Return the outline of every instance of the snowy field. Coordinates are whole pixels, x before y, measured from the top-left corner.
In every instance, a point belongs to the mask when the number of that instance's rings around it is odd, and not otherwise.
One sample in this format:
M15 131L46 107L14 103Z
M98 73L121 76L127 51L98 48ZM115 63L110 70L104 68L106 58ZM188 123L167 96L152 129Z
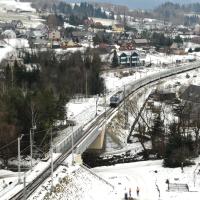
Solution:
M31 3L29 2L21 2L14 0L0 0L0 6L1 10L11 10L15 11L15 10L19 9L23 11L36 12L36 10L35 9L31 7Z
M39 187L33 195L28 199L33 200L47 199L74 200L72 199L81 200L98 200L102 199L107 200L123 200L125 193L129 193L131 190L131 196L137 200L198 200L200 193L200 176L198 172L200 168L196 165L189 167L185 167L183 174L181 168L177 168L171 169L162 167L162 160L158 160L156 161L145 161L126 164L119 164L114 166L93 168L91 172L80 166L72 166L69 164L61 166L54 172L54 177L53 182L54 188L52 193L49 192L51 188L51 178L47 179L43 185ZM166 183L167 178L170 183L181 183L188 184L189 188L189 192L174 191L176 192L168 191L168 187ZM140 190L138 197L136 191L137 186ZM200 158L196 159L196 164L199 164ZM160 199L159 197L158 188L160 191ZM97 177L94 173L98 175Z
M198 200L200 193L200 175L196 174L194 180L194 172L196 168L196 165L189 167L184 167L184 173L182 173L181 168L177 168L171 169L162 167L162 159L157 161L147 161L139 162L128 164L121 164L113 166L105 167L94 168L93 171L114 185L117 192L117 196L116 200L119 199L119 200L123 199L125 193L129 193L130 188L131 190L131 196L139 200L192 200ZM167 192L167 184L165 183L168 178L170 183L183 183L188 184L190 192ZM137 197L136 192L136 187L139 187L140 191L139 197ZM156 186L157 184L160 191L160 199L159 194ZM200 159L196 159L196 163L199 163ZM195 187L193 186L195 182Z
M144 59L145 61L145 63L152 63L157 65L166 64L172 64L177 62L175 61L181 61L182 63L187 62L188 62L188 60L197 58L198 60L198 57L196 57L195 53L186 55L167 55L163 53L157 53L155 54L147 54L146 58Z
M44 21L42 18L41 20L38 14L37 14L35 9L31 7L31 3L29 2L22 2L15 0L0 0L0 17L1 21L8 22L9 22L15 19L16 20L21 20L24 26L29 28L33 27L33 28L44 22Z
M24 39L5 39L4 42L3 48L0 48L0 61L1 63L2 59L4 59L8 57L9 55L16 54L16 48L25 48L29 47L28 40Z

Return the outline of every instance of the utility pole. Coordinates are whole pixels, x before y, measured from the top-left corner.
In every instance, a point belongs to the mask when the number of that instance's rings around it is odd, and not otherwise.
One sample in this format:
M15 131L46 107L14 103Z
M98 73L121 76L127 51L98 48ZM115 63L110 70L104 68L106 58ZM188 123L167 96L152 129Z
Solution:
M52 126L50 130L51 136L51 146L50 150L51 154L51 189L53 189L53 147L52 134Z
M51 154L51 189L53 189L53 147L51 143L51 150L50 148Z
M95 116L99 115L98 114L97 111L98 101L99 97L97 93L96 102L96 112Z
M26 172L24 172L24 186L23 195L23 199L26 200L27 199L26 196Z
M32 160L33 158L33 148L32 135L32 127L30 130L30 150L31 164L31 170L32 172L33 164Z
M32 116L32 127L30 129L30 150L31 164L31 170L32 172L33 164L33 160L32 162L33 158L33 141L34 137L33 139L34 135L34 130L36 129L36 125L34 125L33 116L33 112L31 108Z
M124 84L124 113L125 121L124 128L126 129L128 126L128 115L126 103L126 94L125 96L126 89Z
M13 89L14 79L14 70L12 65L11 68L11 83Z
M73 125L72 128L72 134L71 135L72 139L71 137L72 143L72 165L74 165L74 140L73 129Z
M107 117L106 108L106 89L104 89L105 94L104 95L104 102L105 114L105 121Z
M86 89L85 87L86 93L86 99L88 95L88 89L87 76L87 69L86 71L86 86L85 84Z
M22 183L21 182L21 157L20 150L21 152L20 147L20 142L23 136L24 136L22 133L21 137L18 137L18 184Z

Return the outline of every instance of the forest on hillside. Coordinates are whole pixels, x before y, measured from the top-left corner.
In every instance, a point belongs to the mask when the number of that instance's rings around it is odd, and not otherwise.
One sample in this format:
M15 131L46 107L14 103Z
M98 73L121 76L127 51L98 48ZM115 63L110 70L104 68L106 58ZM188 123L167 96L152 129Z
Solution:
M154 11L154 13L155 17L161 19L173 22L173 23L180 24L190 25L194 24L199 23L200 20L199 19L198 14L200 14L200 3L183 4L179 4L168 2L166 3L161 5L157 7Z
M21 56L24 60L24 65L20 65L16 60L13 67L3 62L1 64L2 72L1 70L0 88L1 92L0 99L0 146L6 148L1 148L0 154L5 160L9 157L16 154L17 144L17 137L22 134L24 134L22 147L24 148L29 145L29 132L32 127L36 128L34 132L35 144L39 148L44 150L48 148L50 135L48 130L51 128L56 128L58 121L62 122L67 119L65 106L69 99L73 98L73 96L77 94L88 95L103 94L104 86L103 80L100 76L101 62L99 55L88 49L85 53L79 52L69 53L62 55L56 55L54 51L41 52L37 53L25 52L21 53ZM11 143L13 146L6 146Z

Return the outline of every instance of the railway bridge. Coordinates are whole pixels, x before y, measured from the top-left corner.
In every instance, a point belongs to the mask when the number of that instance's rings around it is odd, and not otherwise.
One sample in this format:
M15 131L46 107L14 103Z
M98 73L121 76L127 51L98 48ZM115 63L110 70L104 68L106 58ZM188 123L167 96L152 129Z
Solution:
M59 143L55 144L55 152L63 153L64 152L71 148L73 149L74 153L78 154L82 154L86 150L90 149L90 151L97 151L102 149L104 145L104 140L106 123L105 116L106 115L108 120L115 113L120 106L122 106L123 102L116 108L110 108L103 113L99 116L95 118L93 122L86 128L80 127L76 129L64 139ZM126 91L125 98L126 98L131 95L136 91L141 88L149 84L160 80L165 78L185 72L196 69L200 67L200 63L198 62L193 62L170 69L157 73L147 76L138 80L136 80L131 83L126 85Z
M49 166L43 173L42 176L38 176L25 187L26 191L26 197L30 196L43 182L43 181L49 177L52 171L57 169L59 165L63 163L70 154L75 153L80 155L89 148L96 149L101 148L103 144L105 132L105 127L108 119L113 116L119 107L122 106L123 102L116 108L108 108L105 112L98 116L86 127L78 127L69 134L59 142L54 144L54 150L58 153L62 153L54 162L53 166ZM130 84L126 85L126 91L125 98L127 98L139 89L147 85L165 78L195 69L200 68L200 62L193 62L180 66L147 76L138 80L134 81ZM23 199L23 190L21 190L9 199L16 200Z

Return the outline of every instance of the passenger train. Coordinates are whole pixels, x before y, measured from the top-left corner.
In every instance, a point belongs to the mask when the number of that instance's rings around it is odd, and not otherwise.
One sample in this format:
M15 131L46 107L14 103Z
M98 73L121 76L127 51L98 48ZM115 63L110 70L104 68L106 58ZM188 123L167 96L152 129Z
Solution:
M175 67L171 69L166 70L162 72L156 73L134 81L131 83L126 85L125 88L126 88L125 93L125 95L123 91L120 91L116 93L112 96L110 98L110 107L117 107L123 100L124 96L127 96L134 92L140 88L153 82L161 79L164 78L181 73L185 72L189 70L194 69L199 67L199 63L197 61L196 63L185 65L183 65L179 67Z
M118 91L118 92L114 94L114 95L110 97L110 107L117 107L123 99L124 97L124 92L122 91Z

